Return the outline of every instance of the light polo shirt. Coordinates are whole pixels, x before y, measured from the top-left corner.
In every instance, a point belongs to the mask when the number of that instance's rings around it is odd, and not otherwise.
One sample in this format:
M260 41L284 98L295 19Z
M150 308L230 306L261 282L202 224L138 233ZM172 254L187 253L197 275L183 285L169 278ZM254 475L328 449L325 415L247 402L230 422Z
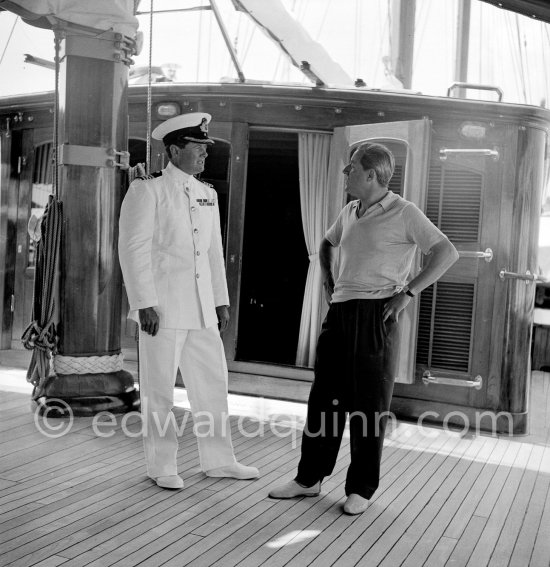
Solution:
M389 190L383 199L369 207L362 217L358 218L357 213L360 201L353 201L346 205L334 223L328 230L325 237L333 246L340 247L339 271L331 302L336 303L356 299L373 299L390 297L402 289L407 283L417 246L426 255L434 245L446 237L415 205Z

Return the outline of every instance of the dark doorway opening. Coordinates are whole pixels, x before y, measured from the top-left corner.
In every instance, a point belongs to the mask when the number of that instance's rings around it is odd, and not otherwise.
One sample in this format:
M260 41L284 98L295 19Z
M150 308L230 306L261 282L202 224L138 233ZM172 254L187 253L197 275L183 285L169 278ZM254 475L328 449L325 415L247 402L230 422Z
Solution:
M292 132L264 131L251 130L249 140L248 167L241 280L240 305L237 347L237 360L295 365L302 305L309 260L304 238L300 207L298 149L298 135Z

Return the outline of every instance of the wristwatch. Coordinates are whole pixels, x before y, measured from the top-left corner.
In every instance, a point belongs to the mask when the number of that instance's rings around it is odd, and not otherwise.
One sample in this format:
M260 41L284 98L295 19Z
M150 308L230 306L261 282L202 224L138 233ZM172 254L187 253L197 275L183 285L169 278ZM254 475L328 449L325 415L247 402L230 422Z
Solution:
M414 297L414 295L410 290L408 286L405 286L402 290L405 294L412 298Z

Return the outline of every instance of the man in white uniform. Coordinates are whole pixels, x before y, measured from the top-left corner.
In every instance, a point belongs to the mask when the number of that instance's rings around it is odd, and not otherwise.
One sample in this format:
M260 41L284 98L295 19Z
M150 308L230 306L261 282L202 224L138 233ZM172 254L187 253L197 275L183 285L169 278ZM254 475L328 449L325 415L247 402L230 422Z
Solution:
M119 256L130 306L130 317L139 323L140 384L144 430L144 445L148 476L163 488L178 489L183 487L183 480L177 474L177 457L178 441L172 408L175 379L179 366L187 388L197 434L201 467L207 476L252 479L260 475L257 469L237 462L234 456L228 419L226 361L219 330L224 331L229 321L229 304L222 245L217 197L215 189L193 177L204 170L208 144L215 143L208 136L209 113L189 113L167 120L153 131L153 138L163 141L170 162L160 175L135 180L131 185L121 207L119 243Z

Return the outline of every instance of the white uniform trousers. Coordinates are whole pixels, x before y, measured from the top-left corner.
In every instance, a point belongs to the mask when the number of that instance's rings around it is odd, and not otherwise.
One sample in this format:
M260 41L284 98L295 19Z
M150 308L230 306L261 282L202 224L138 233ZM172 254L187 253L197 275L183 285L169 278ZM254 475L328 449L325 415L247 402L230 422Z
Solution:
M234 464L235 460L231 439L231 433L228 416L227 392L228 388L227 367L223 345L217 326L203 329L180 330L170 329L160 329L155 337L140 331L139 339L140 371L140 391L142 408L144 445L148 476L154 477L176 475L178 441L174 414L172 412L176 374L179 365L188 394L199 448L200 465L203 471Z

